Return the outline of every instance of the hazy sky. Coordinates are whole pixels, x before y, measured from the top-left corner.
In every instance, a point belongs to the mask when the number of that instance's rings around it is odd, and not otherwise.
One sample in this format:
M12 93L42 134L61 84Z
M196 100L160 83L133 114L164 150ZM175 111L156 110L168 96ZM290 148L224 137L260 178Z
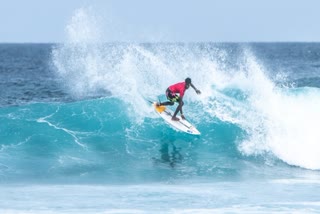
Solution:
M66 27L78 8L90 8L91 13L99 20L98 30L102 33L102 40L109 41L134 41L139 42L150 41L195 42L199 41L226 42L271 41L320 41L320 0L125 0L23 0L0 0L0 42L64 42L66 38Z

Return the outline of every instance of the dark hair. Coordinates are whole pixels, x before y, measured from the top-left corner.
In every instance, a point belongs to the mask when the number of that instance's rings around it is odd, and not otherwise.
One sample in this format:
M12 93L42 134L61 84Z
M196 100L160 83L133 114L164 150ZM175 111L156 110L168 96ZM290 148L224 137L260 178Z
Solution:
M190 84L191 84L191 79L189 77L185 79L185 83Z

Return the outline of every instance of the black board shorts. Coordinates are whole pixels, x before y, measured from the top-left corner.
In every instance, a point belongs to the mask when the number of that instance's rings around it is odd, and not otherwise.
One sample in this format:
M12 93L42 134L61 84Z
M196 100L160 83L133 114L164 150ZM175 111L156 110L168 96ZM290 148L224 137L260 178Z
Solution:
M178 94L176 94L173 92L172 92L168 87L166 91L166 96L169 101L172 102L179 102L179 100L180 98Z

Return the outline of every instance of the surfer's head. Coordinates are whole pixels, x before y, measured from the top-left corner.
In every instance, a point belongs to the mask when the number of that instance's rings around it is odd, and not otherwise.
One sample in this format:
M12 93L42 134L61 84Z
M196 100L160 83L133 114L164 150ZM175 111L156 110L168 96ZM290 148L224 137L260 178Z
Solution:
M187 90L189 88L191 83L191 79L189 77L185 79L186 87Z

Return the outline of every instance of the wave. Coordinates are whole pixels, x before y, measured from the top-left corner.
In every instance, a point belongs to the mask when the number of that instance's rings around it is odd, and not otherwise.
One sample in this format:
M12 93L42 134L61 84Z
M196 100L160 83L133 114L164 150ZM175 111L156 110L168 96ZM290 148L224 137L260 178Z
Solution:
M204 92L199 98L191 89L185 98L188 103L185 108L190 118L199 124L211 124L217 120L232 124L241 129L243 133L234 143L241 154L250 156L263 155L270 153L288 164L309 169L319 169L320 167L317 155L319 148L316 143L319 138L313 118L319 118L318 110L320 105L318 88L306 87L295 88L289 85L279 71L267 71L262 64L252 53L249 46L242 44L128 44L90 45L86 43L79 43L75 44L66 44L55 49L53 59L57 66L57 72L65 81L73 94L82 96L97 91L107 91L113 97L126 103L135 118L134 123L141 124L150 113L150 109L145 101L145 97L152 100L165 99L164 91L169 85L183 80L187 77L191 77L194 84Z
M260 100L267 100L268 104L260 105L257 99L253 104L244 92L240 93L236 90L217 90L215 98L200 102L187 101L189 118L202 133L201 137L196 138L174 130L164 123L149 106L150 111L145 111L143 121L133 116L134 112L127 103L117 98L109 97L71 103L39 103L16 107L2 108L0 112L1 130L0 165L1 181L29 180L44 181L71 181L84 182L97 181L120 182L159 181L174 179L213 177L217 179L234 178L241 176L254 166L260 168L282 166L281 162L309 169L319 169L318 152L316 121L312 122L318 109L312 109L311 102L319 102L313 97L319 97L319 90L314 88L305 88L300 90L293 89L277 92L274 96L278 99L272 100L263 96ZM299 112L302 108L306 112Z
M227 134L212 131L210 135L230 135L234 130L238 130L228 143L236 145L237 151L246 156L251 156L271 154L288 164L310 169L320 169L319 160L317 156L320 148L317 144L319 137L316 124L319 117L320 97L319 88L305 87L296 88L289 86L281 70L267 70L261 60L257 59L248 44L219 44L203 43L187 44L181 43L165 44L161 43L147 44L105 44L97 42L102 35L97 35L96 27L85 20L75 22L71 20L67 29L76 29L80 22L87 30L84 35L69 33L69 42L57 47L52 54L57 73L75 96L84 96L101 91L107 92L114 98L126 103L128 111L132 113L130 117L133 124L143 125L145 121L151 114L151 110L146 102L145 98L153 100L164 99L164 91L170 84L181 81L190 76L193 82L203 92L199 98L193 91L187 91L185 109L188 113L189 118L201 128L210 127L216 123L231 124L231 130L225 130ZM207 139L206 131L202 130L203 134L202 138L204 142L215 142L211 138ZM85 11L81 10L75 13L76 18ZM95 17L89 14L90 20Z
M52 180L57 181L61 179L86 181L95 180L122 181L148 179L147 172L151 180L159 178L160 170L149 173L155 164L161 167L165 166L172 168L184 162L190 161L192 166L194 156L187 157L186 152L194 153L193 149L201 139L190 137L172 130L159 119L154 118L155 114L146 116L144 123L138 124L133 121L126 103L114 98L98 99L72 103L39 103L18 107L4 108L0 110L1 129L0 168L2 181L19 180L22 176L24 180ZM183 168L179 173L186 173ZM178 172L175 176L181 176Z
M65 181L82 181L87 182L94 180L115 182L124 181L146 181L169 180L177 178L183 179L193 177L213 177L217 178L236 177L251 174L250 169L257 167L254 173L259 173L260 169L267 167L285 167L296 166L307 169L319 170L320 166L317 124L319 119L320 93L319 88L307 87L288 87L284 78L277 70L267 70L246 44L129 44L119 43L107 44L97 42L96 29L91 36L91 22L83 20L88 18L80 13L67 25L71 35L69 42L55 46L52 51L52 62L60 83L67 89L69 94L81 101L65 103L35 103L23 106L0 108L0 178L4 180L26 179ZM186 93L184 111L191 122L195 124L202 134L199 139L177 132L166 125L153 111L146 99L165 100L164 91L169 85L183 80L189 76L202 93L199 97L191 89ZM75 34L73 29L78 29L79 23L89 25L84 27L86 35ZM273 176L274 170L268 175Z

